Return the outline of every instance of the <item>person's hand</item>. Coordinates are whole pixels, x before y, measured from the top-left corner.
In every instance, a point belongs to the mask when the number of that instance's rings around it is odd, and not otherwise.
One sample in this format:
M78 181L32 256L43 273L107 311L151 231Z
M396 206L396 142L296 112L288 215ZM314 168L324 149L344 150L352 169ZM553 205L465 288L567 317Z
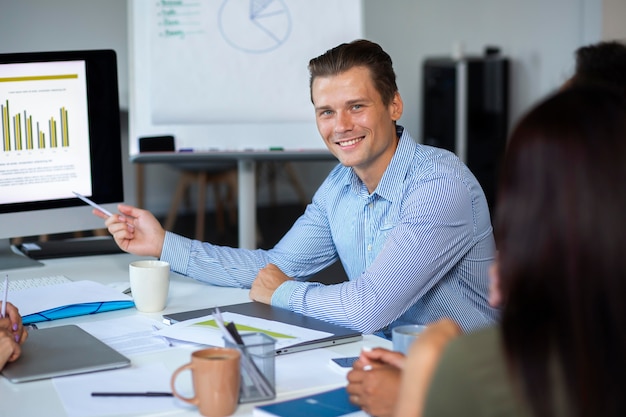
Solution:
M383 348L366 349L364 348L361 352L359 359L355 362L354 367L361 368L369 365L373 366L376 364L386 364L394 366L397 368L403 369L406 357L403 353Z
M24 343L28 336L28 332L26 330L23 326L22 322L22 318L17 308L11 303L7 301L6 312L6 317L0 319L0 329L4 329L11 332L15 341L20 344Z
M283 283L292 279L283 273L276 265L270 264L260 270L252 284L249 295L252 300L267 304L271 304L271 298L276 289Z
M384 417L391 416L394 410L401 380L401 374L405 358L402 353L396 352L381 348L370 350L363 350L360 356L347 376L348 381L347 390L350 397L350 401L359 406L369 414L378 417Z
M451 319L442 319L427 326L426 330L419 335L411 346L405 362L399 394L394 416L403 417L416 417L420 416L425 403L428 386L441 356L447 344L462 333L461 328Z
M132 254L143 256L147 256L160 257L162 250L165 237L165 231L157 219L149 211L121 204L117 207L121 214L114 214L109 217L94 208L93 213L97 216L106 219L105 224L118 245L123 250Z
M20 344L15 341L15 336L11 329L0 328L0 370L4 367L7 362L11 362L15 360L20 356L21 352Z
M7 303L6 313L5 317L0 318L0 369L2 369L7 362L12 362L18 358L19 358L22 351L20 344L25 342L28 337L28 333L22 325L22 319L16 307L12 303Z

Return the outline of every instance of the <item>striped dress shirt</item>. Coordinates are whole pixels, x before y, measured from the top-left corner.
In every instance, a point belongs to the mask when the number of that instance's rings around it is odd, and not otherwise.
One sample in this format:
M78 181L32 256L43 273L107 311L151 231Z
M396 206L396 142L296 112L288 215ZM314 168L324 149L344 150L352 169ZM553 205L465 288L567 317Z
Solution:
M488 306L488 268L494 258L495 248L486 197L476 179L466 166L450 151L417 144L406 130L398 125L399 145L376 190L370 193L351 168L339 164L331 172L317 191L304 213L280 241L270 250L252 250L217 246L192 240L167 231L161 259L169 261L174 271L214 285L249 288L261 268L272 262L294 280L283 283L273 294L271 301L273 305L368 333L380 332L388 337L391 327L411 323L425 324L444 317L453 318L466 332L497 321L499 311ZM340 284L326 285L306 280L339 259L349 280Z

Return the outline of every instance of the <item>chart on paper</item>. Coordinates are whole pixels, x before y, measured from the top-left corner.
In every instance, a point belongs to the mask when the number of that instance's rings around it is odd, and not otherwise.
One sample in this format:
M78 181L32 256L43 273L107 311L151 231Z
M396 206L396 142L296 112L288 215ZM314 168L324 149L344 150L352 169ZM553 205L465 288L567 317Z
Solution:
M276 340L276 349L331 336L332 334L273 321L223 311L222 316L225 323L234 322L236 327L241 334L256 332L264 333ZM174 339L215 346L224 346L222 335L212 315L181 322L160 330L158 334Z

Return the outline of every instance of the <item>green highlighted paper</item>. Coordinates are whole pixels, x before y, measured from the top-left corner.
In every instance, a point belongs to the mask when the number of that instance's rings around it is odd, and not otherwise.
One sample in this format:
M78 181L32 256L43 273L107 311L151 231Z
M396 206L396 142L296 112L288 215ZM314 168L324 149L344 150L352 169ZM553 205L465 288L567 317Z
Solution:
M294 345L331 336L333 334L312 329L246 315L228 312L222 312L222 318L225 324L233 323L240 334L261 333L276 340L276 349L280 349ZM212 314L182 321L159 330L159 335L173 339L214 346L220 346L224 344L223 335Z
M258 332L263 333L267 335L276 339L294 339L297 337L289 335L267 330L260 328L245 325L235 324L236 329L240 332ZM200 326L209 327L215 329L219 329L214 319L200 322L193 324L196 326ZM225 326L229 323L225 322Z

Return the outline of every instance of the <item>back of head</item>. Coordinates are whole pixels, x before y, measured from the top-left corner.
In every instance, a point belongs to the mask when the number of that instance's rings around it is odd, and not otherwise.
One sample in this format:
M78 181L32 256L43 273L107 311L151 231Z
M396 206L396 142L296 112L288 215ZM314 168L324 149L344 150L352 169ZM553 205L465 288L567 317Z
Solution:
M570 82L570 85L594 85L614 89L626 99L626 44L615 41L606 41L582 47L576 50L575 58L576 62L575 73Z
M391 57L376 43L366 40L356 40L350 43L343 43L329 50L318 57L311 59L308 66L310 74L310 89L316 77L328 77L340 74L355 67L365 67L369 69L371 77L378 92L381 96L383 104L387 105L390 103L398 89L396 83L396 77L393 69Z
M621 97L605 89L572 87L545 100L527 114L515 128L509 142L501 174L495 228L495 234L499 255L500 283L505 302L502 319L505 349L514 371L521 376L529 399L537 415L551 415L549 400L551 359L558 358L564 376L566 391L575 415L626 415L625 402L622 398L623 376L626 372L626 304L623 299L626 294L626 222L623 218L626 212L626 107Z

